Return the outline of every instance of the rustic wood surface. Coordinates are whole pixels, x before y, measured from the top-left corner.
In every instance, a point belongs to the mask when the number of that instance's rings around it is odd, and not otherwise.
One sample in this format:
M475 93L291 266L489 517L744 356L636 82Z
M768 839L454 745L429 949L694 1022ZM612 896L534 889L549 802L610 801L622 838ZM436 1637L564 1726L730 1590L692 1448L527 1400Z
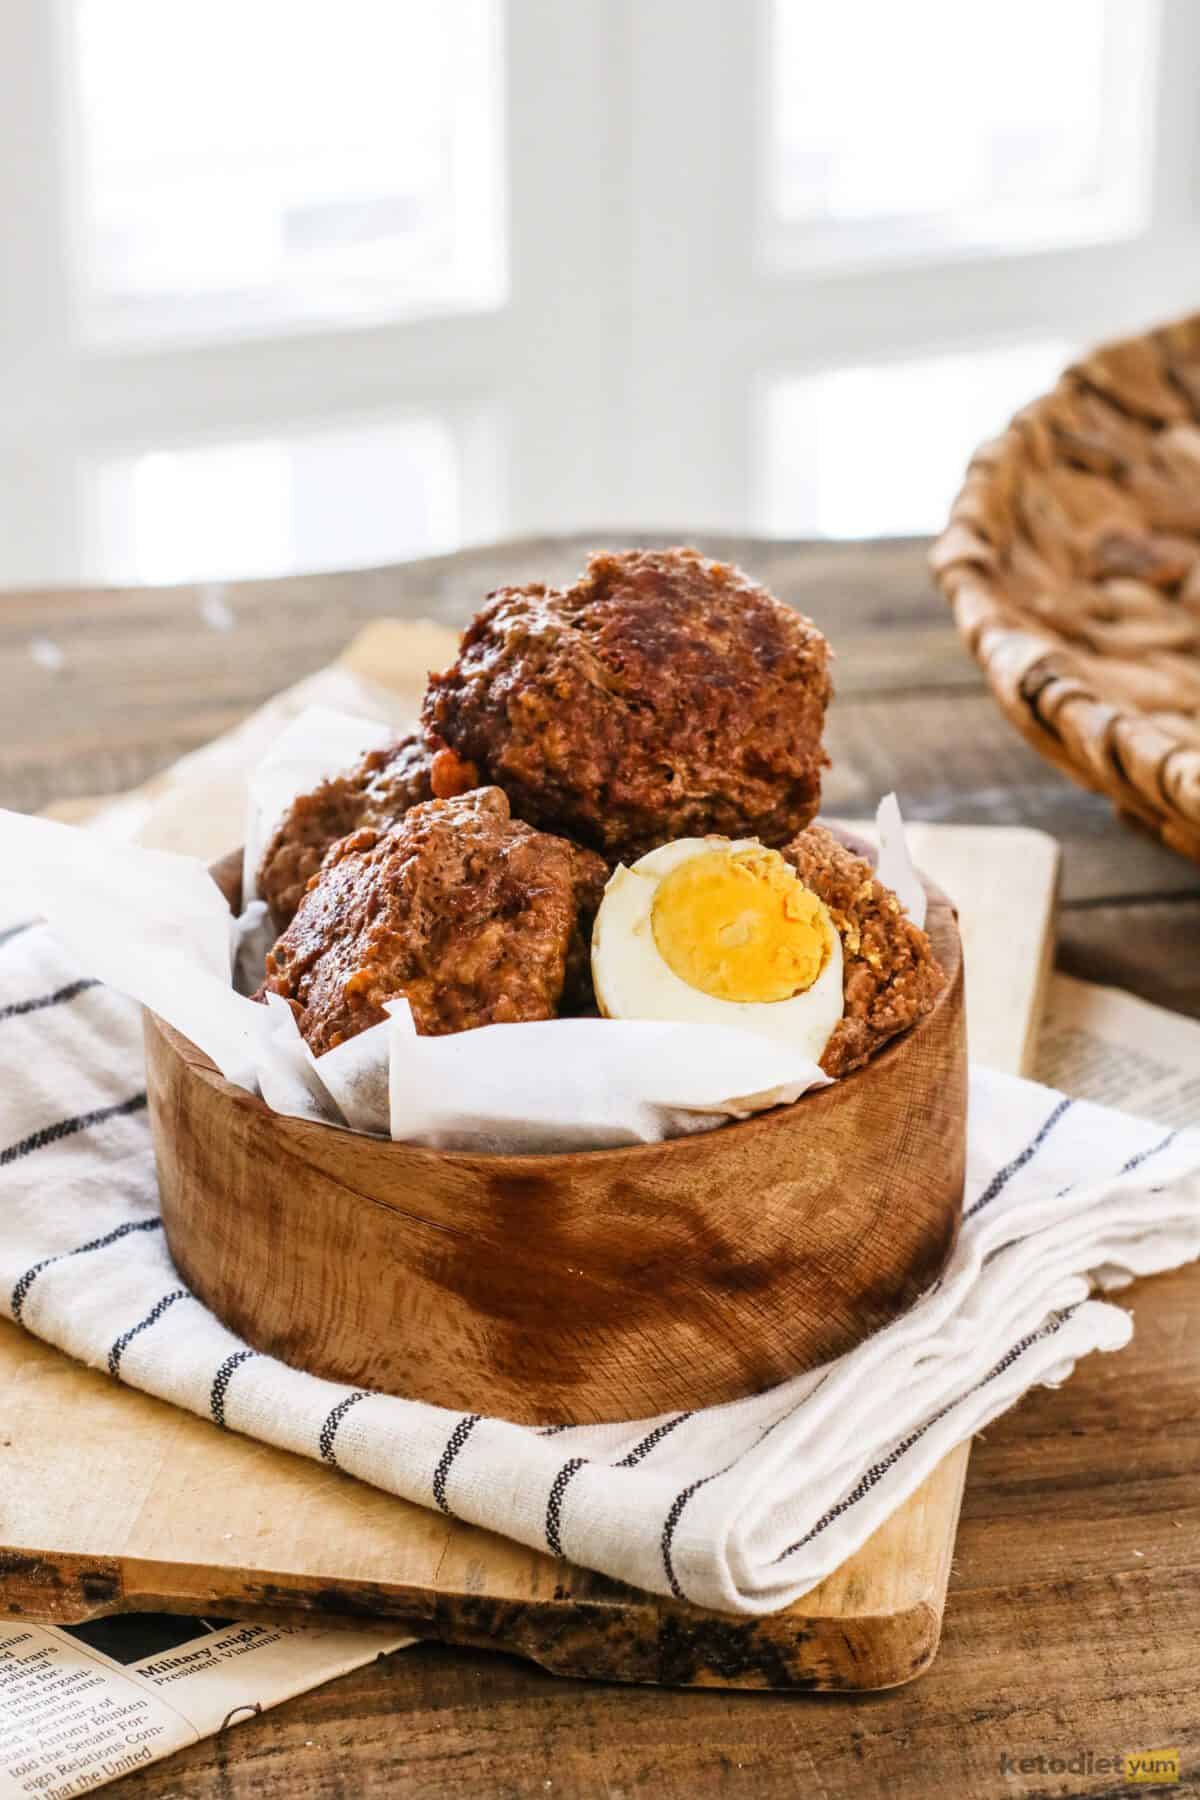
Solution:
M1200 1764L1200 1445L1195 1398L1200 1371L1195 1270L1139 1284L1133 1302L1138 1335L1121 1357L1090 1359L1063 1390L1037 1392L975 1444L940 1657L921 1683L867 1700L641 1690L562 1683L515 1659L431 1646L404 1651L113 1787L125 1797L406 1794L861 1795L1119 1793L1120 1783L1004 1763L1178 1744L1188 1786ZM926 575L924 544L788 545L715 538L700 546L739 560L832 632L839 654L828 810L863 813L893 784L914 818L1037 825L1057 836L1065 854L1059 964L1070 972L1119 983L1163 1004L1200 1016L1200 881L1193 866L1114 820L1104 800L1072 787L1015 736L989 699ZM599 534L468 552L397 570L234 586L223 591L235 623L228 632L206 624L201 590L16 595L0 600L0 803L32 810L72 796L124 790L231 724L270 693L332 658L359 621L407 611L460 620L499 579L552 578L576 568L584 548L617 540ZM52 671L30 653L36 637L58 645L64 661Z
M332 1626L379 1621L390 1644L413 1636L514 1652L561 1676L688 1687L858 1690L893 1686L918 1676L935 1658L969 1445L952 1451L864 1546L793 1607L761 1618L720 1614L645 1592L333 1472L312 1458L282 1452L113 1382L0 1319L0 1377L12 1408L4 1424L6 1485L0 1491L0 1611L28 1622L70 1624L123 1611Z
M165 1229L176 1268L215 1315L254 1347L331 1380L530 1424L621 1421L729 1402L831 1360L898 1316L941 1274L958 1233L966 1149L967 1056L961 947L951 902L930 885L927 929L947 981L931 1012L859 1071L790 1107L664 1144L526 1157L445 1153L366 1138L278 1115L224 1079L206 1056L152 1013L146 1016L147 1082ZM240 906L240 854L215 867L231 903Z
M0 1502L0 1608L32 1620L66 1623L118 1611L174 1611L222 1618L387 1616L400 1631L443 1641L515 1651L559 1674L671 1685L850 1690L890 1687L923 1674L936 1652L970 1442L957 1446L861 1548L793 1606L760 1619L723 1616L642 1592L338 1476L319 1464L226 1432L97 1375L0 1321L0 1390L12 1399ZM964 958L972 1053L1002 1069L1027 1068L1052 940L1059 851L1049 836L1023 829L924 824L909 830L917 862L956 895ZM1011 963L1000 967L992 951L1002 937Z

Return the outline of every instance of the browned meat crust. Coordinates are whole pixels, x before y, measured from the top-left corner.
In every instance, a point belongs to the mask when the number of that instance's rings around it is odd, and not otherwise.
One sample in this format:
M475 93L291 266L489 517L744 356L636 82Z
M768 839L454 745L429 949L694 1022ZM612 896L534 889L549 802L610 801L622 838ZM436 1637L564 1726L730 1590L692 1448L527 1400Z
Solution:
M430 682L422 716L430 746L459 758L462 779L500 784L520 816L617 857L631 858L651 847L687 834L755 835L780 846L814 816L819 802L824 712L831 693L828 645L816 627L733 567L680 550L593 555L584 576L565 592L538 585L497 590L466 631L456 664Z
M602 856L567 839L558 839L569 845L573 858L574 899L577 911L576 925L569 942L563 990L558 1011L561 1016L576 1016L582 1014L598 1014L592 977L590 952L592 927L613 867Z
M431 755L417 735L411 735L367 754L353 769L323 782L310 793L295 798L264 853L257 876L258 891L267 904L277 930L282 930L293 918L306 889L333 843L361 827L386 830L416 804L432 798Z
M843 941L845 1012L820 1061L828 1075L839 1078L857 1068L891 1038L909 1028L932 1007L946 980L927 936L903 912L895 895L874 878L870 865L840 843L823 825L812 825L782 850L806 885L826 904Z
M419 803L388 831L362 829L334 845L290 924L268 955L266 977L257 998L274 991L291 1002L302 1035L317 1055L384 1019L383 1001L405 994L419 1032L434 1036L492 1023L548 1019L557 1015L570 962L577 973L586 962L581 921L596 907L607 871L595 855L512 819L504 793L489 787L452 799Z

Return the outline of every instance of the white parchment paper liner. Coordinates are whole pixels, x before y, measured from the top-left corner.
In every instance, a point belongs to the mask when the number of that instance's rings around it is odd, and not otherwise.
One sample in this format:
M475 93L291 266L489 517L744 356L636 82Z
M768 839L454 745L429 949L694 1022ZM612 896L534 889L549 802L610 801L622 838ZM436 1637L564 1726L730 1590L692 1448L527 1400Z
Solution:
M289 1006L274 996L265 1007L247 997L259 981L269 934L261 901L252 899L236 923L204 865L194 858L120 844L50 821L0 812L0 865L7 890L24 910L44 916L81 968L149 1007L199 1047L231 1082L260 1095L275 1112L436 1148L508 1153L562 1151L650 1142L719 1125L774 1104L787 1104L829 1080L812 1060L784 1045L732 1026L579 1019L487 1027L446 1037L419 1037L403 999L390 1003L388 1020L316 1059L301 1038ZM390 735L377 723L316 707L285 728L249 780L246 836L249 894L260 853L289 801ZM924 921L924 891L909 859L898 807L890 795L879 810L880 874L920 924Z

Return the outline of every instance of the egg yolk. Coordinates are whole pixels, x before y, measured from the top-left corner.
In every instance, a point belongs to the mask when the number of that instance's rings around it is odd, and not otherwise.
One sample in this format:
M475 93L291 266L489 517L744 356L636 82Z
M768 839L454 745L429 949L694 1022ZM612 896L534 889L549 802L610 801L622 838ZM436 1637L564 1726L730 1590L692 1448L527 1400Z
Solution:
M823 903L806 888L779 853L756 845L733 851L718 849L701 853L675 868L658 885L652 907L652 930L657 949L674 974L690 986L724 1002L751 1003L782 1001L813 986L831 953Z

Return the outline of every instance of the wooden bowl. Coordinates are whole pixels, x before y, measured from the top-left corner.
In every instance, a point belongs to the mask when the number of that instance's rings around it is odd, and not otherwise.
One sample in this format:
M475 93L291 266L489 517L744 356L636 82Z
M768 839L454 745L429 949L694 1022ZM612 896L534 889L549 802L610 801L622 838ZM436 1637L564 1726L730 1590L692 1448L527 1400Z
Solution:
M1200 862L1200 319L1200 315L1100 348L1066 370L1052 391L1020 411L1002 437L979 448L930 560L960 630L1006 717L1045 758L1084 787L1107 795L1120 814L1145 826L1174 849Z
M164 1222L175 1265L194 1293L253 1347L326 1378L454 1408L543 1423L634 1419L722 1402L759 1390L844 1352L907 1308L943 1270L958 1231L965 1162L966 1062L961 946L951 903L931 886L928 929L949 981L931 1014L848 1079L746 1121L661 1144L563 1154L507 1156L432 1151L281 1116L223 1078L197 1048L150 1012L146 1016L148 1087ZM213 871L236 905L240 858Z

